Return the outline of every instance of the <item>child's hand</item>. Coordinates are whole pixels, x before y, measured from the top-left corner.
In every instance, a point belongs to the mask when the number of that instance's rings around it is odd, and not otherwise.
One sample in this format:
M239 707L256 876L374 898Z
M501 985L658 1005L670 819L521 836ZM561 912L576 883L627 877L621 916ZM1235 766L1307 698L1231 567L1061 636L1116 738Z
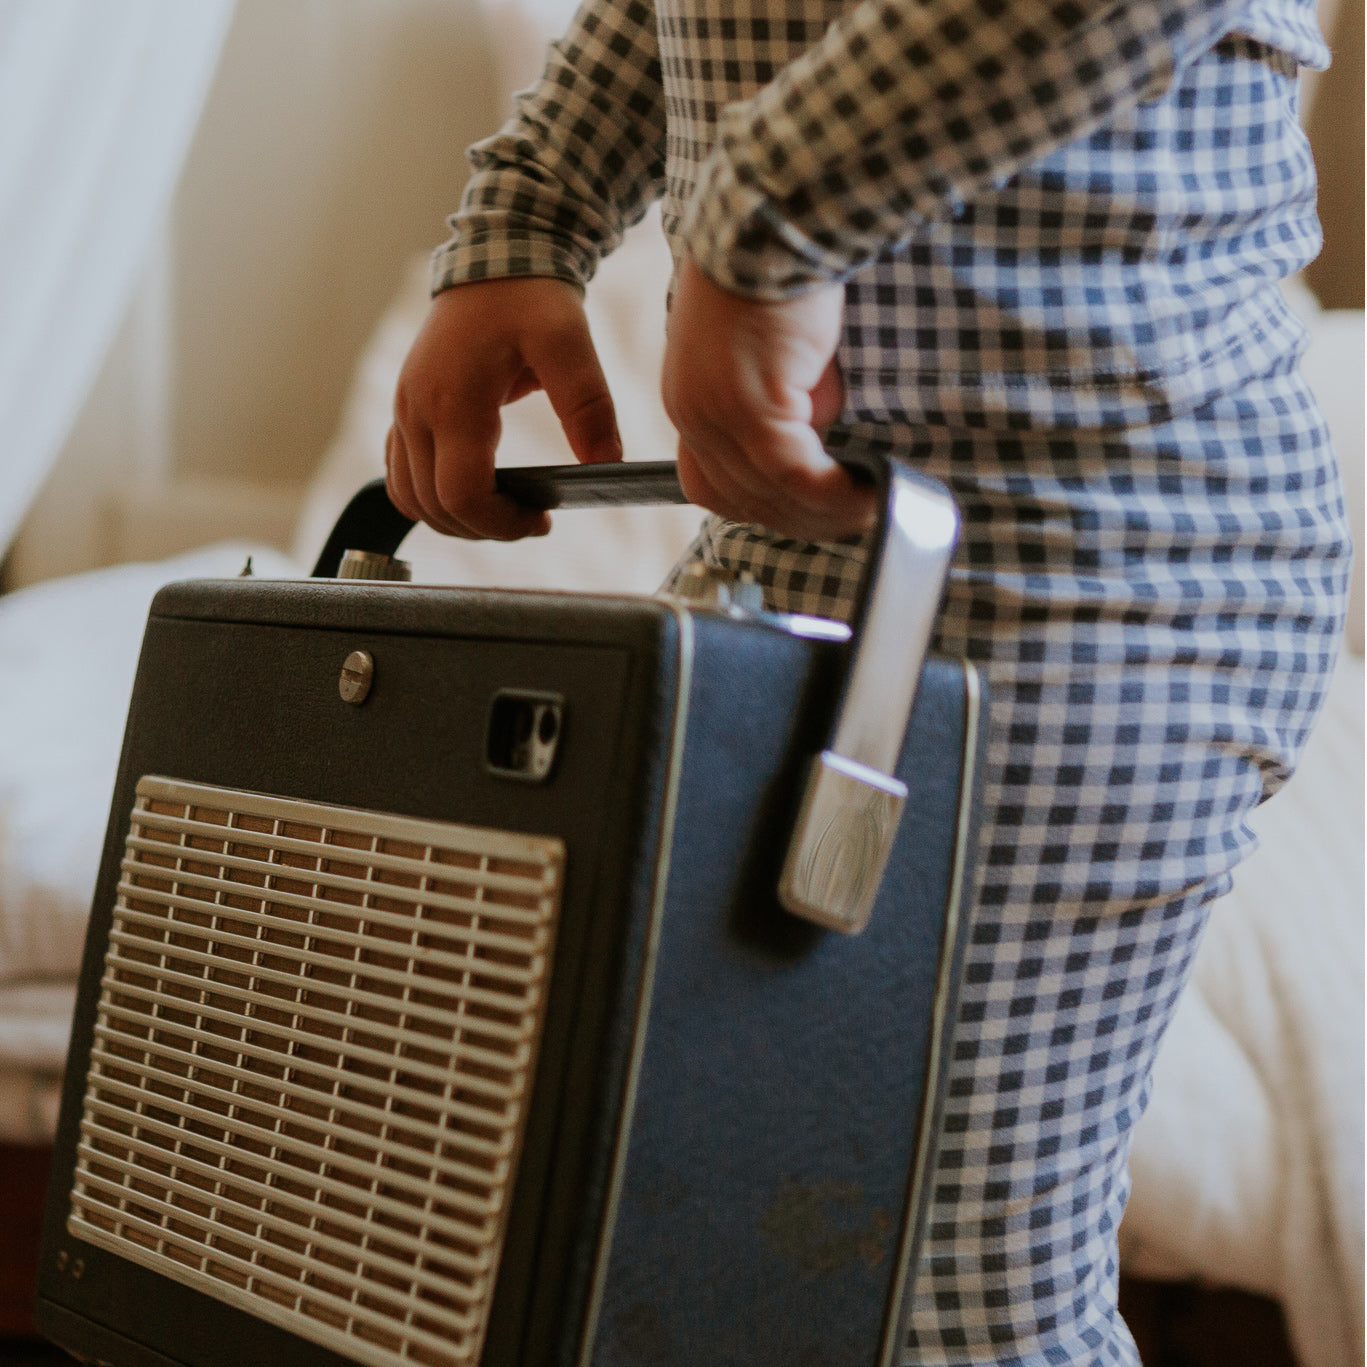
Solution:
M745 299L714 285L686 255L680 266L671 310L662 385L665 407L680 435L678 458L681 483L690 500L736 521L760 523L781 533L807 540L831 540L868 530L876 516L876 496L824 453L819 435L836 418L843 404L843 388L834 358L840 334L844 292L841 286L826 287L794 300L774 303Z
M527 510L494 493L494 456L501 429L500 408L537 389L544 389L558 416L575 457L584 463L621 460L622 449L611 398L590 336L579 291L564 281L546 278L515 278L463 284L439 293L401 371L395 399L395 418L386 446L388 491L401 512L451 535L508 540L547 533L551 524L547 513Z

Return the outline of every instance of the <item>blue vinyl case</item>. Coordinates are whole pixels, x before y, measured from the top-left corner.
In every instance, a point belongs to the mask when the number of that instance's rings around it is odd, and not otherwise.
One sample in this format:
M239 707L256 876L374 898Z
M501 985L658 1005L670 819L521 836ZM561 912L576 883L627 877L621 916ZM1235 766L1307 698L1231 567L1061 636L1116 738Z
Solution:
M905 792L865 928L848 934L789 911L787 851L809 808L813 758L831 752L867 612L856 632L712 601L473 590L321 579L181 583L159 594L147 625L86 950L45 1227L38 1313L41 1329L77 1356L125 1367L238 1363L547 1367L885 1367L896 1359L902 1302L925 1214L972 874L984 700L972 665L928 656L885 785ZM371 489L323 558L333 573L343 545L389 557L408 525ZM853 846L821 845L833 879Z

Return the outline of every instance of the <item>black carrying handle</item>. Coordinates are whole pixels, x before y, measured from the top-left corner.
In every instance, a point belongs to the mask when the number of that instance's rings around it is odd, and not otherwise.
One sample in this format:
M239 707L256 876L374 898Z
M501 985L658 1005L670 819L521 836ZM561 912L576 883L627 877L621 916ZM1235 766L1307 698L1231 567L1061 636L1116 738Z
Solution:
M857 933L867 922L907 795L896 766L958 530L958 513L948 489L892 458L877 469L883 508L858 597L847 674L827 748L813 760L780 881L779 900L792 913L845 933ZM514 468L496 471L497 490L526 506L542 508L686 502L672 462L637 462L579 466ZM340 516L314 569L314 577L335 577L347 549L392 556L413 524L390 503L383 479L363 486Z
M588 507L686 504L688 500L681 489L674 461L637 461L620 463L504 468L495 471L495 490L526 507L541 510ZM376 479L363 486L340 514L312 571L313 577L336 578L345 551L354 549L392 557L415 523L395 508L388 496L384 479Z

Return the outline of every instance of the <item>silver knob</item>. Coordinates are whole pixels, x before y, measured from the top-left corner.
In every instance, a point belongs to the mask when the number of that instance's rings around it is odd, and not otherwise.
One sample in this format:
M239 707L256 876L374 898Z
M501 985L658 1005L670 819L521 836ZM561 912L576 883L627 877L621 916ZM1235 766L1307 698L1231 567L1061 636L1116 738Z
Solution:
M362 550L348 549L343 554L337 575L339 579L382 581L410 581L412 576L410 563L391 556Z

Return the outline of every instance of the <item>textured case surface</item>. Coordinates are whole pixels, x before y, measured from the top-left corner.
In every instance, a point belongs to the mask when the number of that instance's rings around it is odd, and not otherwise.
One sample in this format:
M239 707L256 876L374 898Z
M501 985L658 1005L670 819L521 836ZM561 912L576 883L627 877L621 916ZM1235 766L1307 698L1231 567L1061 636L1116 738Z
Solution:
M388 587L226 582L178 586L159 595L146 632L88 938L47 1215L40 1281L40 1324L76 1352L120 1363L147 1349L183 1363L342 1361L334 1354L101 1250L72 1243L65 1222L99 981L134 785L146 773L313 800L562 837L568 849L562 922L538 1076L484 1362L518 1363L522 1313L547 1184L591 1201L596 1126L610 1125L620 1085L603 1072L601 1035L640 975L627 958L633 938L624 923L650 896L674 698L674 615L641 600L594 600L580 613L571 599ZM565 700L564 741L552 782L530 785L490 775L482 762L487 716L494 691L505 687L555 692ZM375 684L363 707L349 706L338 694L342 661L357 647L375 656ZM104 1342L104 1326L139 1348ZM81 1319L48 1314L49 1305L74 1310Z
M903 1230L920 1215L914 1158L923 1135L922 1106L938 1069L930 1040L944 986L941 953L958 843L959 770L966 725L963 670L932 660L923 679L899 770L911 793L883 887L867 930L850 938L795 919L780 908L774 891L808 757L822 745L834 687L830 658L803 669L804 642L777 642L723 620L700 619L668 899L662 922L643 1058L593 1357L595 1367L657 1363L878 1364L895 1323Z
M71 1350L117 1364L341 1363L340 1356L102 1250L73 1244L65 1225L98 987L133 788L145 774L560 838L567 847L562 919L525 1143L482 1362L488 1367L616 1367L640 1363L875 1364L893 1323L908 1228L920 1217L914 1176L941 1059L931 1035L949 975L942 972L948 894L963 847L960 777L966 727L964 670L940 661L928 665L900 769L912 795L870 930L853 940L797 921L779 910L773 891L806 760L824 741L843 664L843 647L705 613L683 618L652 600L308 583L284 585L231 582L175 586L158 597L146 634L87 945L40 1269L40 1324ZM510 687L564 698L562 747L548 782L529 785L488 772L483 749L491 697ZM343 661L357 647L375 656L375 686L362 707L341 702L336 681ZM679 708L687 719L681 765L673 762Z

